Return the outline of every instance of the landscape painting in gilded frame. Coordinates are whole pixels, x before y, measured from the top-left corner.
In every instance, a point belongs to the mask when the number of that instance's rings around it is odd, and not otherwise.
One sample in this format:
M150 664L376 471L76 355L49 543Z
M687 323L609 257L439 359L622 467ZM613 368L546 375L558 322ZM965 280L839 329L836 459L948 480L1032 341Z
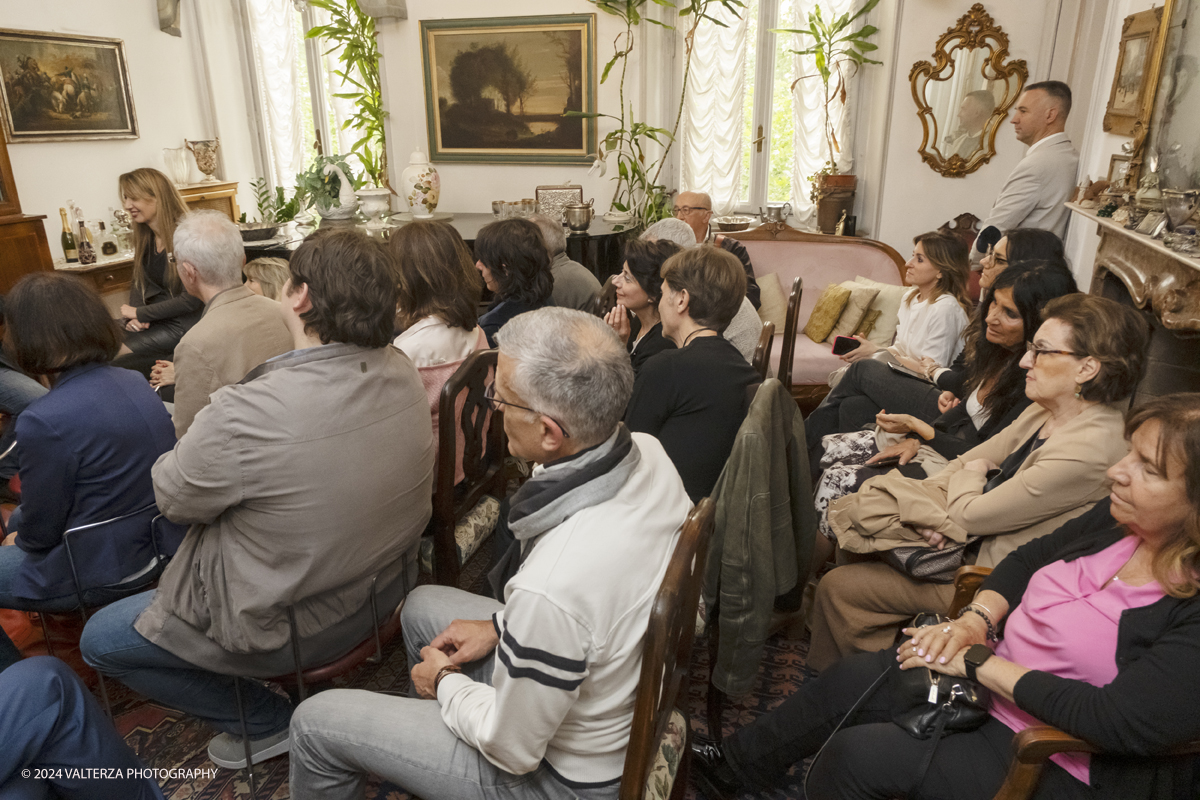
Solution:
M431 160L444 162L588 164L596 151L596 120L562 116L567 111L596 113L595 14L574 15L421 21L421 30L428 131Z
M6 134L10 142L116 138L137 138L138 131L122 40L30 31L0 29L0 101Z

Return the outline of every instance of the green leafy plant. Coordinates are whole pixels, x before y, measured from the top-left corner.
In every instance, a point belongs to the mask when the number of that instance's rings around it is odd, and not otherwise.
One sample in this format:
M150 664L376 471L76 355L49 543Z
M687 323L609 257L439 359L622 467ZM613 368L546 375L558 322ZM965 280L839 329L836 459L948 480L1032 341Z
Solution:
M333 95L354 102L355 113L341 124L344 129L356 129L363 135L351 146L351 150L360 160L366 173L376 186L390 188L387 175L387 156L384 124L387 114L383 109L379 68L379 57L374 20L362 11L355 0L308 0L310 6L326 10L330 15L330 24L312 27L305 38L318 38L341 47L338 59L343 68L334 70L334 74L357 90Z
M335 171L325 175L323 170L326 164L335 165L341 169L356 190L361 187L361 180L355 176L344 155L318 156L308 168L296 176L297 190L292 202L300 203L305 199L311 199L316 207L334 208L341 207L339 196L342 181Z
M294 220L299 211L299 192L295 193L290 200L285 198L285 191L283 187L277 186L273 193L264 178L259 178L251 182L257 205L259 220L264 223L282 224Z
M835 101L845 105L847 97L846 80L849 76L843 71L851 66L856 71L865 64L883 64L864 55L877 49L877 45L865 41L879 30L874 26L864 25L857 30L850 30L854 22L867 14L877 6L880 0L868 0L853 16L848 12L827 23L819 5L807 17L808 29L776 29L775 33L789 33L813 39L812 45L804 50L789 50L795 55L813 55L818 73L800 77L792 85L792 90L802 80L817 77L821 79L824 91L824 129L830 160L820 174L837 174L836 155L841 150L831 119L831 108Z
M689 0L685 6L679 7L669 0L651 0L658 5L677 9L680 17L691 17L691 25L685 37L686 54L683 81L675 123L671 130L635 121L632 103L626 112L624 91L629 57L635 46L634 30L642 21L670 29L674 27L643 15L647 0L588 0L601 10L622 20L626 28L614 40L615 53L605 65L601 75L602 84L608 79L613 69L620 63L619 92L619 114L567 112L566 116L607 118L615 121L617 127L606 135L600 144L596 159L603 160L610 154L615 156L617 165L616 188L611 206L613 210L630 213L635 223L647 225L670 215L673 193L658 181L676 137L682 117L696 28L704 19L726 28L725 23L708 14L711 5L717 3L736 15L745 7L741 0ZM664 148L657 161L649 161L646 152L652 143Z

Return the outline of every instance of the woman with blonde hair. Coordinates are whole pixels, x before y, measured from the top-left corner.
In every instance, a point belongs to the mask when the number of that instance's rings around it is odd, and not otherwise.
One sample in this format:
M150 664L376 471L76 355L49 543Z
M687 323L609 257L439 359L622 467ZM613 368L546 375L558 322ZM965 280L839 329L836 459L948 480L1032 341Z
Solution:
M140 168L119 176L119 187L124 209L129 213L134 226L134 268L129 303L120 306L126 332L121 354L137 354L137 367L149 368L155 358L170 358L178 341L199 319L203 311L203 303L186 292L176 270L173 257L173 234L178 221L188 210L178 191L164 174L152 168ZM126 365L135 366L132 359Z
M288 262L282 258L270 257L261 257L248 262L243 266L243 271L246 281L246 287L256 294L279 301L283 286L289 278Z

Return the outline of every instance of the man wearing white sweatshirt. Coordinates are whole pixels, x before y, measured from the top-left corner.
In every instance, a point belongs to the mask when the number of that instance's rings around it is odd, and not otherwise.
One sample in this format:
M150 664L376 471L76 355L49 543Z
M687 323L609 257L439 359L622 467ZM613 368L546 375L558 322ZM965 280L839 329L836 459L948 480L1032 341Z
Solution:
M650 609L691 505L675 468L655 438L629 432L620 424L634 379L625 350L603 320L571 309L546 308L513 318L498 334L500 352L491 402L503 413L510 451L537 463L532 476L513 497L509 525L516 540L490 576L500 602L447 587L425 586L410 593L402 621L415 692L425 699L394 698L356 690L330 690L302 703L292 718L292 798L362 798L367 773L377 774L426 800L470 798L616 798L623 766Z

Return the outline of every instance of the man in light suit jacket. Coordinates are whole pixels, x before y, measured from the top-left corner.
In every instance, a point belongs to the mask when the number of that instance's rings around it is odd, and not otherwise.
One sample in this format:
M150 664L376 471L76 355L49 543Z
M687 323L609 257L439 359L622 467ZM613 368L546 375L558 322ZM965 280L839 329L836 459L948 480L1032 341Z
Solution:
M1076 181L1079 156L1063 130L1071 107L1071 89L1060 81L1047 81L1029 85L1018 99L1012 120L1017 140L1031 148L1009 176L986 219L980 225L981 232L991 226L1003 232L1019 228L1037 228L1051 231L1061 238L1065 237L1069 213L1064 204L1069 198ZM975 252L972 257L976 259L982 254Z

